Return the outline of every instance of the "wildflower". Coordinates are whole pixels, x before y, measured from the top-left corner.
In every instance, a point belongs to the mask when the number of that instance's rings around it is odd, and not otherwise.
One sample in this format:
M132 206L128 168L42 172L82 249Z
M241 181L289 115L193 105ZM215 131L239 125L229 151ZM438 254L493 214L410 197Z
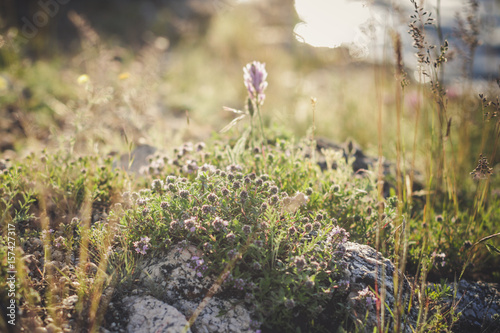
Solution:
M160 192L163 187L163 181L159 179L154 179L152 183L152 187L153 191L158 192L159 190Z
M288 230L289 235L294 235L297 231L297 229L296 228L292 226L292 228L291 226Z
M280 198L276 195L272 195L274 196L271 196L270 200L269 200L271 205L274 205L278 203L279 199Z
M174 184L170 183L169 185L168 183L168 190L173 193L177 192L177 188Z
M338 184L334 184L336 185L331 186L330 191L331 192L335 193L340 191L340 186Z
M265 97L264 91L268 84L266 80L267 76L267 73L265 68L265 64L255 61L248 64L243 68L244 74L244 83L248 91L250 98L255 101L258 105L262 105L264 101Z
M318 213L316 216L316 220L318 221L322 221L324 217L321 213Z
M54 246L58 247L58 248L62 246L63 244L64 246L64 237L60 236L54 240Z
M140 241L137 241L133 243L134 246L137 253L144 255L146 254L146 250L149 249L150 243L150 238L148 237L141 237Z
M142 212L142 214L145 218L149 213L150 212L149 208L144 208Z
M88 83L90 80L89 76L87 74L83 74L81 75L77 78L77 82L79 85L83 85Z
M243 190L240 194L240 198L242 201L246 201L244 200L248 199L248 192L245 190Z
M305 231L308 232L312 231L313 227L311 223L308 223L304 225Z
M237 172L242 171L243 168L240 165L236 164L232 164L230 165L226 168L226 169L231 172Z
M238 289L239 290L243 290L246 284L245 281L241 278L237 279L235 279L234 284L234 288Z
M228 196L229 194L229 190L227 188L223 188L221 191L223 196Z
M472 245L471 241L467 240L466 242L465 240L464 247L466 249L468 249L472 247Z
M212 224L214 228L217 231L221 231L219 230L225 229L225 227L229 224L227 223L229 222L225 221L219 217L216 217Z
M366 303L366 306L369 306L374 305L377 299L376 295L366 287L362 290L358 292L358 296L360 300L363 300L364 299Z
M216 194L212 193L210 193L207 198L209 202L214 203L218 200L218 198Z
M166 181L168 184L172 184L175 183L176 177L174 176L167 176Z
M164 201L162 203L161 201L160 207L164 210L168 209L169 207L169 203Z
M180 196L184 199L188 199L190 193L188 192L190 191L185 190L181 190L179 193Z
M196 229L196 219L193 217L184 221L185 228L187 228L190 232L194 232Z
M251 182L251 180L247 175L244 179L244 183L246 184L250 184Z
M256 186L262 186L263 182L264 181L260 178L257 178L255 182Z
M143 198L141 198L137 200L137 204L140 206L145 206L147 203L147 199Z
M238 189L241 187L241 182L239 181L235 181L233 184L233 189L237 190Z
M212 210L212 206L208 205L203 205L202 208L202 213L206 215L210 213Z
M198 152L202 151L205 147L205 143L204 142L200 142L196 144L196 151Z
M270 194L275 195L273 194L277 194L278 190L278 187L276 186L272 186L269 190Z
M260 152L260 148L258 147L254 147L252 151L254 155L257 154L261 153Z
M348 289L350 285L350 282L347 280L343 280L339 281L339 286L343 288Z
M232 181L233 179L234 181L234 174L231 172L230 171L227 175L228 180Z
M313 229L315 230L319 230L321 227L321 223L317 221L316 220L313 224Z
M236 237L234 233L230 233L226 235L226 239L230 242L234 242L234 241Z
M210 164L205 163L205 164L200 167L200 169L202 172L206 172L210 175L216 172L216 167Z
M437 215L435 218L436 222L440 223L443 222L443 216L441 215Z
M305 266L306 265L306 261L305 261L304 257L300 256L300 257L295 258L294 263L298 270L302 270Z

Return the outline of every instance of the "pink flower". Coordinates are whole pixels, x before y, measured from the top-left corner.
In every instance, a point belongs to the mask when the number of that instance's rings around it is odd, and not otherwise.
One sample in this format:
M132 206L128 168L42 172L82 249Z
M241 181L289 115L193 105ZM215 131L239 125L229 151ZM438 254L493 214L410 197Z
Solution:
M265 67L265 63L261 63L257 61L248 64L243 68L244 74L244 83L248 91L250 98L260 105L262 105L264 101L265 97L264 91L267 87L268 84L266 80L267 74Z

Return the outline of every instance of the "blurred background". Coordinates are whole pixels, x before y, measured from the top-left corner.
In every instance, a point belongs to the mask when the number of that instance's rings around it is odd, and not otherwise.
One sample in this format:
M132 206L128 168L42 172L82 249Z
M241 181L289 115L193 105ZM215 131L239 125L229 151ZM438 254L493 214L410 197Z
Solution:
M0 61L2 117L0 150L15 154L30 145L58 145L65 140L86 149L109 145L109 150L122 146L129 141L164 146L167 142L206 138L232 120L234 115L222 110L222 106L243 108L246 93L242 80L242 66L255 59L267 64L270 79L263 114L267 125L300 137L313 127L316 134L340 141L354 139L364 148L376 152L378 141L377 120L379 108L384 115L382 139L385 156L395 157L395 91L400 84L394 79L396 59L395 38L402 40L402 62L409 85L405 88L402 126L409 139L405 141L411 149L417 108L427 108L421 74L415 54L414 41L408 32L416 6L412 1L300 0L148 0L144 1L124 0L1 0L0 5L0 26L2 38ZM428 0L420 3L433 20L425 29L426 42L438 53L441 45L448 41L447 61L439 75L449 102L456 102L456 125L483 120L481 112L463 114L462 92L486 93L498 75L500 48L499 1ZM465 136L481 136L482 126L470 131ZM313 109L310 97L317 99Z
M408 24L415 8L411 1L299 0L151 0L143 1L123 0L89 1L67 0L1 0L0 5L0 25L4 46L0 59L3 70L4 87L23 96L23 108L42 110L51 117L72 114L71 120L61 117L58 124L68 123L74 132L75 113L83 104L68 107L65 102L77 96L82 104L89 102L89 92L104 95L90 109L107 108L103 131L119 126L134 140L156 141L157 146L177 135L204 136L223 127L220 122L232 120L232 115L222 111L222 105L242 108L245 94L241 69L246 63L255 60L266 62L270 81L265 110L266 122L292 129L299 136L312 126L313 116L310 97L317 98L315 127L318 134L342 141L352 136L364 147L369 148L376 143L375 113L372 109L377 98L390 110L394 103L393 88L386 92L377 89L384 85L397 84L392 80L395 57L393 38L398 33L403 43L403 61L410 81L419 76L412 37L408 34ZM448 39L450 47L442 81L448 83L449 98L454 99L464 88L464 80L470 80L475 90L484 90L486 85L498 76L500 48L499 1L432 0L423 2L424 8L433 14L434 23L426 29L428 41L438 46ZM38 119L30 128L37 133L23 133L23 137L50 136L49 125ZM405 100L409 116L419 98L409 88ZM20 106L5 97L8 93L3 91L3 105L10 105L10 115ZM472 55L467 52L467 37L478 39ZM125 124L118 125L112 114L120 119L131 118L129 129ZM82 89L75 84L82 74L89 78ZM169 126L159 129L157 117L164 117ZM374 71L380 71L378 88L374 87ZM3 148L14 148L15 142L2 142ZM52 102L38 98L48 92ZM18 71L14 76L8 73L14 68ZM461 29L469 33L464 39Z
M500 168L497 150L500 133L499 73L500 69L500 0L372 0L184 0L0 0L0 159L18 159L34 151L63 149L76 154L96 153L104 156L125 153L135 146L146 144L166 150L188 140L197 141L213 138L233 142L249 124L246 118L226 134L219 131L235 118L234 114L223 110L223 106L244 110L247 92L243 83L243 66L254 60L266 63L269 83L262 113L267 138L325 138L338 142L354 141L368 154L399 162L425 190L409 194L407 203L412 210L412 246L417 249L426 234L432 249L441 249L461 268L464 242L498 233ZM476 259L475 278L499 280L499 271L491 272L499 259L482 247ZM437 238L422 220L430 220L430 206L434 213L453 216L448 224L431 223L441 230ZM480 153L487 157L493 176L483 175L489 168L477 169ZM470 175L473 170L479 170L474 175L489 179L482 183ZM448 276L455 272L446 267Z

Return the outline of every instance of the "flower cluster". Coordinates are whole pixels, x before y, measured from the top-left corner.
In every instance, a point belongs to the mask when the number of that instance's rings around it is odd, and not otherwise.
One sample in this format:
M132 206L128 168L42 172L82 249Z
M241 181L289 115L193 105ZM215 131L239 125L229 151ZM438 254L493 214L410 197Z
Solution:
M150 238L148 237L141 237L140 241L137 241L133 243L136 252L141 254L144 255L146 254L146 250L148 250L150 246Z
M367 306L371 306L375 304L376 304L377 298L375 294L367 287L362 290L358 292L358 299L360 300L364 300L366 305Z
M205 263L204 259L202 259L197 256L193 256L191 259L192 263L188 263L187 266L188 267L193 269L197 272L196 275L201 278L202 276L203 278L203 272L205 272L206 271L208 267Z
M265 97L264 91L267 87L268 84L266 80L267 78L267 72L265 68L265 64L257 61L248 64L243 68L244 74L244 83L246 87L249 94L250 99L261 105L263 104Z
M444 267L446 264L445 257L446 259L446 254L444 253L438 253L434 252L433 251L432 256L436 261L436 264L438 264L442 267Z

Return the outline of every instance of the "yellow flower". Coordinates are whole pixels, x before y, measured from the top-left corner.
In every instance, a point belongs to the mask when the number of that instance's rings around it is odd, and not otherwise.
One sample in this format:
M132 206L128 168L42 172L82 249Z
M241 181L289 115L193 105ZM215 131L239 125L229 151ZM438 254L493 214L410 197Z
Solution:
M84 75L80 75L77 80L78 84L82 85L88 83L90 80L89 76L86 74L82 74Z
M118 78L121 80L124 80L129 78L130 77L130 73L128 72L124 72L120 74Z

